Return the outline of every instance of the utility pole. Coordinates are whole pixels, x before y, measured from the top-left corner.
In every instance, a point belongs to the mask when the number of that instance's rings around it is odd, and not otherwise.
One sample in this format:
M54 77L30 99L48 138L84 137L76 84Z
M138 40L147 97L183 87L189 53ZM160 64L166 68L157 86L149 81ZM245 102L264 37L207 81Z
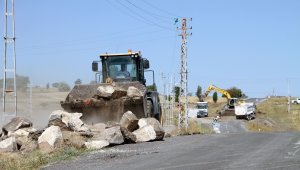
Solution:
M4 0L4 49L3 82L3 115L8 116L16 116L17 114L17 98L16 79L16 63L15 34L15 25L14 4L14 0ZM13 96L13 103L14 107L12 108L12 104L7 108L6 109L7 104L12 101L6 101L8 96ZM7 79L10 78L13 80L13 85L10 84L9 85ZM9 112L7 111L9 107L9 110L14 110L14 112ZM12 49L13 50L9 53L8 54L8 49Z
M177 29L180 30L181 30L181 34L178 36L181 36L182 40L181 44L181 48L180 67L180 81L179 100L179 105L180 111L178 117L178 127L181 128L185 127L187 130L188 126L188 73L187 54L187 37L188 35L192 35L191 33L187 33L187 30L192 29L192 27L188 28L187 27L187 18L182 18L182 27ZM190 22L192 19L193 18L189 18Z
M291 107L290 94L290 82L291 81L287 80L288 86L288 113L290 113Z

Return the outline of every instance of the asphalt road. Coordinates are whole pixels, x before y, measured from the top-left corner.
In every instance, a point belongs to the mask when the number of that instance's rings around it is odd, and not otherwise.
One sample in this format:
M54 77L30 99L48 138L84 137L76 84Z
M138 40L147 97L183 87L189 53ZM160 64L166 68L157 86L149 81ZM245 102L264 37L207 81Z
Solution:
M116 146L112 148L93 152L82 156L73 160L61 162L47 167L45 169L53 170L68 169L158 169L237 169L300 169L300 133L286 132L284 133L241 133L221 134L205 135L183 136L168 138L162 141Z

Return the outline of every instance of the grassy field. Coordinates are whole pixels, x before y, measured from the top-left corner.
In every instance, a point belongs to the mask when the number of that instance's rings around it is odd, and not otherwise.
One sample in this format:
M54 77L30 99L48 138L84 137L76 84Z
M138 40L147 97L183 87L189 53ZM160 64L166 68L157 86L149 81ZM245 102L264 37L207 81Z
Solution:
M18 116L20 116L28 118L33 122L34 126L38 126L43 127L46 125L50 114L55 110L62 109L60 105L60 101L65 100L66 96L67 96L68 92L59 92L57 89L53 88L48 89L44 88L33 88L32 91L32 97L30 97L30 92L18 92ZM9 120L4 120L0 123L3 124ZM0 107L1 111L2 109L2 104ZM7 101L9 101L10 98L9 97ZM12 106L9 103L8 106ZM32 101L32 103L29 102Z
M64 147L52 153L48 154L44 154L37 150L30 153L21 154L19 153L0 153L0 169L3 170L31 170L38 169L42 166L46 165L46 164L58 161L71 159L73 157L78 156L82 154L87 152L87 150L81 149L77 149L73 147Z
M275 98L271 98L265 101L258 105L257 106L257 118L254 120L248 122L247 125L248 129L252 131L299 131L300 129L300 105L297 105L291 104L291 111L289 114L287 111L288 106L287 105L288 101L287 98L283 97L279 97Z

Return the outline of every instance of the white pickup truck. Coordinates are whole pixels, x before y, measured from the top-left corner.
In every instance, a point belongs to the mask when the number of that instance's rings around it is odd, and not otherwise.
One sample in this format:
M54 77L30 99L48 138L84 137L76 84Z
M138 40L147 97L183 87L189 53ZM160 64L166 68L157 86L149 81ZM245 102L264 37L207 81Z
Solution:
M256 115L256 107L254 103L241 103L240 105L236 105L235 107L235 111L236 119L243 118L247 119L248 120L255 119Z
M300 98L295 99L297 100L292 100L291 103L296 104L300 104Z

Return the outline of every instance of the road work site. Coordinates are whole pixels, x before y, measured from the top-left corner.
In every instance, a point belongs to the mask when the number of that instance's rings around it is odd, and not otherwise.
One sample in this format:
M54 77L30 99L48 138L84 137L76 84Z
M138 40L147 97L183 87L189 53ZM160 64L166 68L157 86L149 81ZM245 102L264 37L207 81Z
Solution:
M3 73L0 79L0 91L2 98L0 108L0 170L21 170L43 169L47 170L100 169L179 169L234 169L300 169L300 93L296 88L300 82L296 71L299 55L295 47L299 47L299 2L264 2L255 0L250 2L234 2L230 0L222 2L200 1L139 1L129 0L77 2L45 1L41 2L4 0L4 4L0 9L4 14L0 19L4 26L3 32L3 62L0 62Z

